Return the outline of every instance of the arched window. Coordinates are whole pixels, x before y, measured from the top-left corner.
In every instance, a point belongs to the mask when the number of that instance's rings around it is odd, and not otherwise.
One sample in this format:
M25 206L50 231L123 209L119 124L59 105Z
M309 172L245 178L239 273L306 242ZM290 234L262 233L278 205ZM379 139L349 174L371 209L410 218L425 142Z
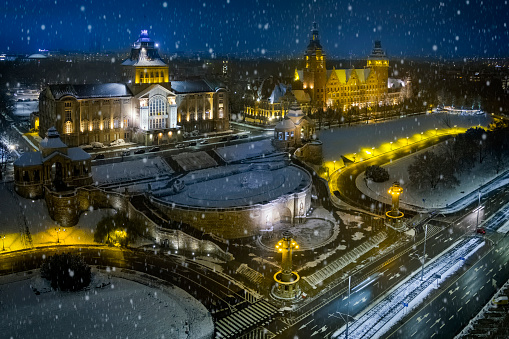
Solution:
M110 119L105 119L104 122L104 130L109 130L111 126L110 123Z
M164 115L166 114L166 100L162 97L155 97L150 100L149 105L149 116Z

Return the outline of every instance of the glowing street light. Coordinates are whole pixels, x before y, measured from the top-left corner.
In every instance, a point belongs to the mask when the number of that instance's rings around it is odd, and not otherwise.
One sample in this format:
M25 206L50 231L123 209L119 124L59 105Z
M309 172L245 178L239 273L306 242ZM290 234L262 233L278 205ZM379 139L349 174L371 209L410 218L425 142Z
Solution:
M61 228L55 228L57 235L57 243L59 243L59 232L61 232ZM64 232L66 231L64 227L63 232Z
M393 142L392 141L390 142L391 150L391 152L393 148L392 147Z
M437 136L438 133L437 128L435 128L436 134Z
M423 132L421 132L421 142L423 138Z
M4 243L5 237L5 235L3 235L2 238L2 251L5 251Z
M406 137L407 143L407 147L409 143L409 137L408 136Z
M375 147L372 147L372 155L374 158L375 154Z
M335 166L336 160L333 161L334 165L334 171L336 168Z

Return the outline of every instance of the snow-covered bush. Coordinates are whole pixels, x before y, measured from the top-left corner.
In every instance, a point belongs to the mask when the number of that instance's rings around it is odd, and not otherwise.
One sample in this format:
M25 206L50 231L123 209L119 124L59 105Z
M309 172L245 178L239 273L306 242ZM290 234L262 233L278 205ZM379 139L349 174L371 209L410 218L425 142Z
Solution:
M388 171L385 169L377 165L374 165L367 167L365 173L365 177L374 181L375 182L383 182L388 181L390 177Z

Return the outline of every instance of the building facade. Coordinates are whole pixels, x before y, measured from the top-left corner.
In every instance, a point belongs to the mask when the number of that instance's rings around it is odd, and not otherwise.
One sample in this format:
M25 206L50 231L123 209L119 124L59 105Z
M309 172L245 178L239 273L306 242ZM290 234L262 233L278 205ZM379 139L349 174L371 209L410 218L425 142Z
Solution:
M55 126L61 137L68 145L75 146L97 142L108 144L115 140L122 139L147 145L157 145L175 141L181 132L190 132L196 130L200 133L221 132L229 129L229 116L228 93L225 87L220 84L205 80L179 81L169 82L169 68L159 56L155 43L147 36L147 31L143 30L139 38L132 46L130 57L122 63L122 75L123 83L113 83L89 85L60 84L47 86L40 95L39 104L39 133L42 137L51 126Z
M376 109L376 106L395 105L411 95L411 84L410 79L399 79L389 78L389 60L382 48L380 41L375 41L373 50L367 59L366 66L361 69L350 68L326 70L326 56L320 43L316 24L314 22L310 42L304 56L304 69L295 71L295 79L301 81L303 89L309 93L315 107L335 107L346 111L351 107Z

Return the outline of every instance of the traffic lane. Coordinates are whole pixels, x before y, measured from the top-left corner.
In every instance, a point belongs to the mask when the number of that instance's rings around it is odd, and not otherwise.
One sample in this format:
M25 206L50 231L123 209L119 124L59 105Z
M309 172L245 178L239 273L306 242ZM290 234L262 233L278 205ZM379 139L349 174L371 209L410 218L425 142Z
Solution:
M446 334L456 334L468 323L491 298L500 286L509 279L508 263L509 259L509 241L505 240L502 244L499 244L468 269L464 274L457 278L451 285L444 289L440 289L441 293L397 329L390 332L385 338L437 338Z
M352 286L351 301L348 307L348 279L346 282L346 290L345 283L341 283L341 292L337 298L297 323L293 326L283 331L279 337L283 338L295 336L311 336L318 329L325 327L332 333L343 326L346 323L337 319L337 312L347 314L347 307L350 315L356 316L375 301L396 286L413 272L417 274L422 266L421 257L422 259L423 242L419 241L418 244L409 248L400 256L379 270L370 272L367 276L362 276L357 273ZM427 261L435 257L453 244L453 241L446 241L440 240L443 235L442 231L427 239L427 251L426 255ZM301 328L299 327L309 322L309 326ZM452 240L457 240L461 234L459 234Z

